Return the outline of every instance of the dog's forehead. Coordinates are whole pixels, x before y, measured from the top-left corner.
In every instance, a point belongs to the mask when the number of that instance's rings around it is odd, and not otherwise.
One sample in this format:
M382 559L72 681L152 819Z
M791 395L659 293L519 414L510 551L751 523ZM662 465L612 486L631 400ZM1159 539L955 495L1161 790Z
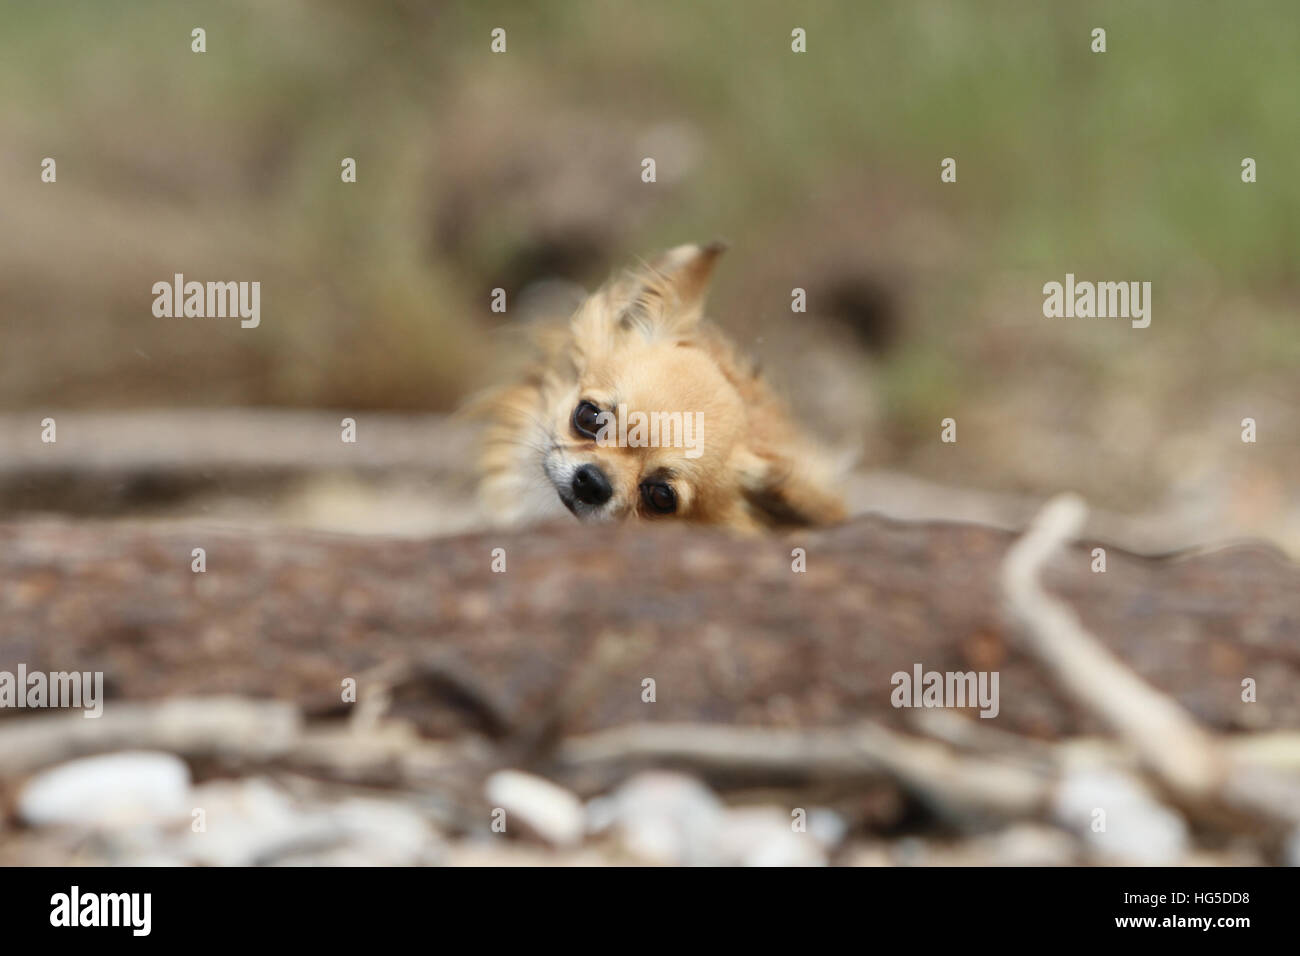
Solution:
M592 369L593 376L614 404L625 404L629 411L699 413L714 415L733 415L740 406L740 397L712 357L700 349L687 344L661 343L650 347L629 348L611 356L609 360Z

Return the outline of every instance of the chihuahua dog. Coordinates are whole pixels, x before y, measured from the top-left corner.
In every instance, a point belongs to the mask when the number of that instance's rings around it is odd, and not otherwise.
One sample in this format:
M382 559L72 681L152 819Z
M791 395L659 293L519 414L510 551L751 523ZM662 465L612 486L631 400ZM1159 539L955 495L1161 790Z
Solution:
M675 519L727 527L740 532L831 523L844 517L842 501L828 485L818 452L759 375L701 314L708 284L723 244L675 247L650 264L613 279L588 298L566 324L545 329L538 335L539 359L522 382L489 396L484 405L491 423L483 431L481 496L486 512L501 524L515 524L568 512L585 522Z

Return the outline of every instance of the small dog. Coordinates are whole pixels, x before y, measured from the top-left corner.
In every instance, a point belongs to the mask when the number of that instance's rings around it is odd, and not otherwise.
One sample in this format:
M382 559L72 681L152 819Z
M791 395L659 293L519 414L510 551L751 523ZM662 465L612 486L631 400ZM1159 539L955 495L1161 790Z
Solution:
M483 432L481 497L488 514L503 525L544 518L566 509L582 521L677 519L722 526L745 533L783 527L828 524L844 517L842 500L826 485L818 454L750 363L742 361L722 334L702 318L703 301L722 243L674 247L651 264L613 279L586 300L564 327L552 327L538 336L541 357L523 381L486 399L490 424Z

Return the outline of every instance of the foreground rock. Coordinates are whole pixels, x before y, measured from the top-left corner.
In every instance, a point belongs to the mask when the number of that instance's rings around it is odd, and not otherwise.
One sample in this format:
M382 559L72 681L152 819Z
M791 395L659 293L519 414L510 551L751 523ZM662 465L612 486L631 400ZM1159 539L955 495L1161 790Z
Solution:
M427 735L444 738L469 730L537 749L548 737L649 720L797 727L835 725L866 717L900 728L917 712L891 706L892 675L902 670L1000 672L998 730L1044 738L1103 730L1095 720L1064 703L1055 686L1011 641L999 604L995 577L1014 535L978 526L898 523L868 518L826 531L749 542L682 527L592 529L581 526L420 541L345 537L306 533L40 522L0 523L0 669L104 671L107 708L115 702L220 694L291 701L312 716L346 715L342 682L355 679L361 700L383 682L392 714L409 718ZM1105 574L1091 571L1093 541L1068 547L1047 566L1047 585L1077 610L1085 625L1142 679L1171 696L1209 728L1240 731L1300 727L1300 568L1269 548L1245 546L1183 557L1143 558L1109 548ZM1249 677L1259 689L1257 702L1242 702L1242 682ZM804 548L807 572L792 572L792 549ZM206 572L191 571L194 548L206 550ZM492 573L495 548L507 571Z

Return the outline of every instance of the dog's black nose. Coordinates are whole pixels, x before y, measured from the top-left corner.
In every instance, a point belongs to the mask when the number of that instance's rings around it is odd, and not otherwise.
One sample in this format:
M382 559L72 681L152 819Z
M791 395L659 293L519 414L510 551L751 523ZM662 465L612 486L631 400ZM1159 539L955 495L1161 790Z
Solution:
M594 506L602 505L609 500L612 494L612 489L607 479L601 470L593 465L588 464L580 467L574 474L572 481L572 488L575 498L582 503Z

